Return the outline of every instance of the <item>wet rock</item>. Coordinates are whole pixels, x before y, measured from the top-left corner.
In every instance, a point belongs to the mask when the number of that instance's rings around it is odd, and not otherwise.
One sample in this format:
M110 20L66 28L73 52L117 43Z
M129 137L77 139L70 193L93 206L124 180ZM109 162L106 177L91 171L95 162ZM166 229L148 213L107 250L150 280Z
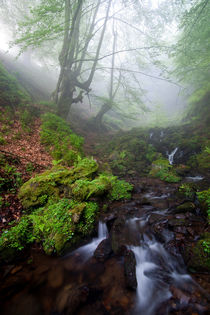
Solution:
M185 226L175 226L173 230L174 232L182 234L187 234L187 230Z
M101 241L101 242L96 249L94 253L94 257L99 261L102 262L106 260L111 254L112 253L112 249L110 239L105 239Z
M185 226L186 223L184 219L177 219L175 218L168 221L168 223L169 227L173 227L171 228L178 226Z
M151 213L149 220L149 224L153 224L159 221L167 220L165 219L167 218L163 215L155 213L153 213L152 215Z
M124 270L126 286L130 289L132 290L136 290L137 286L136 271L136 261L135 256L132 250L127 250L124 255Z
M11 274L15 274L23 269L23 266L18 266L14 267L11 271Z
M57 265L55 266L49 271L48 276L48 281L49 285L53 288L57 288L61 286L63 282L64 275L63 272L63 268L61 266Z
M177 210L180 212L194 212L196 208L195 204L191 202L186 202L182 204L177 207Z
M123 217L119 217L114 223L111 230L111 243L112 249L115 254L122 255L126 249L126 242L125 227L126 223L124 218Z
M34 296L27 293L22 293L24 294L18 295L13 299L11 301L3 312L4 315L10 314L10 315L14 314L15 315L29 315L27 314L34 315L38 315L43 314L43 312L39 303L39 300L35 297Z
M201 239L194 243L192 243L186 244L185 249L183 252L183 257L188 268L193 271L194 270L200 272L210 271L210 256L208 251L205 246L208 246L208 242L207 244L208 239Z
M89 288L85 285L72 288L72 285L67 285L69 286L65 286L58 296L56 302L56 311L63 314L75 314L75 313L79 306L87 301L89 294Z

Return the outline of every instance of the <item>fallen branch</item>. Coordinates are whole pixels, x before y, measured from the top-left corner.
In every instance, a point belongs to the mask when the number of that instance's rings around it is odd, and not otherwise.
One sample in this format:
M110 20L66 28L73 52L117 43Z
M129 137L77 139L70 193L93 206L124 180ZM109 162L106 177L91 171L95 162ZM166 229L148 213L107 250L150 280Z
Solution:
M44 165L42 165L32 161L29 159L25 157L20 156L16 154L2 150L0 150L0 152L4 154L5 155L11 156L16 158L19 159L23 159L31 163L37 167L45 168L45 169L51 166L50 164L46 166Z

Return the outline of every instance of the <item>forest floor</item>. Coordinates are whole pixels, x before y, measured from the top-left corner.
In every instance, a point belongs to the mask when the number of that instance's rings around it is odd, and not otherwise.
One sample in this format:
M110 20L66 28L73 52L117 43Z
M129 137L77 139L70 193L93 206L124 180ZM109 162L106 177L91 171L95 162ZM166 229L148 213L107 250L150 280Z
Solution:
M6 143L0 144L0 155L4 156L6 161L1 160L1 164L4 164L0 171L0 175L8 177L8 182L13 180L14 186L18 185L17 180L21 184L28 180L33 176L52 166L52 158L41 143L40 140L40 134L41 118L35 118L28 131L23 130L21 123L18 117L15 117L9 127L9 132L4 137ZM5 190L1 197L3 202L0 219L0 232L3 228L7 228L10 223L15 220L18 220L22 212L22 206L17 196L17 189L11 189ZM4 125L2 123L0 130L1 132Z

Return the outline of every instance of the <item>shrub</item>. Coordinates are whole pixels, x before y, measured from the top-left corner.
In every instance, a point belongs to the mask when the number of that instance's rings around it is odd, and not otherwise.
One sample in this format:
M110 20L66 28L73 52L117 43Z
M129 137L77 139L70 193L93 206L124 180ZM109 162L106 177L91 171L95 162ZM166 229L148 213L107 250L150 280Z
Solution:
M152 168L149 174L150 176L159 178L164 181L169 182L176 182L180 181L180 177L179 177L174 173L172 165L170 165L168 160L163 158L157 160L155 160L152 165Z

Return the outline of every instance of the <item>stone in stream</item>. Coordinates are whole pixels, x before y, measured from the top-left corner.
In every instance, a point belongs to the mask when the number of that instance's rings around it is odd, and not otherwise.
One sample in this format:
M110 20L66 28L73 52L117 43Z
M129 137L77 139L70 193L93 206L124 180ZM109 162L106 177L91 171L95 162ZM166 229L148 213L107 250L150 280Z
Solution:
M112 251L112 249L110 239L105 239L101 241L97 247L94 253L94 256L98 261L103 262L111 255Z
M112 227L111 232L111 244L114 254L121 255L125 252L126 248L126 244L125 246L127 240L126 239L125 228L126 222L124 218L122 217L118 217L120 218L117 218Z
M72 285L67 285L61 291L57 298L56 303L56 311L57 311L62 314L75 314L75 313L79 306L87 301L89 294L90 289L86 285L75 287L73 289Z
M124 268L125 280L127 288L131 289L132 290L136 290L137 286L136 271L136 261L135 256L132 250L126 250L125 254L124 255Z
M196 208L195 204L192 202L186 202L182 204L177 207L177 210L180 212L194 212Z

